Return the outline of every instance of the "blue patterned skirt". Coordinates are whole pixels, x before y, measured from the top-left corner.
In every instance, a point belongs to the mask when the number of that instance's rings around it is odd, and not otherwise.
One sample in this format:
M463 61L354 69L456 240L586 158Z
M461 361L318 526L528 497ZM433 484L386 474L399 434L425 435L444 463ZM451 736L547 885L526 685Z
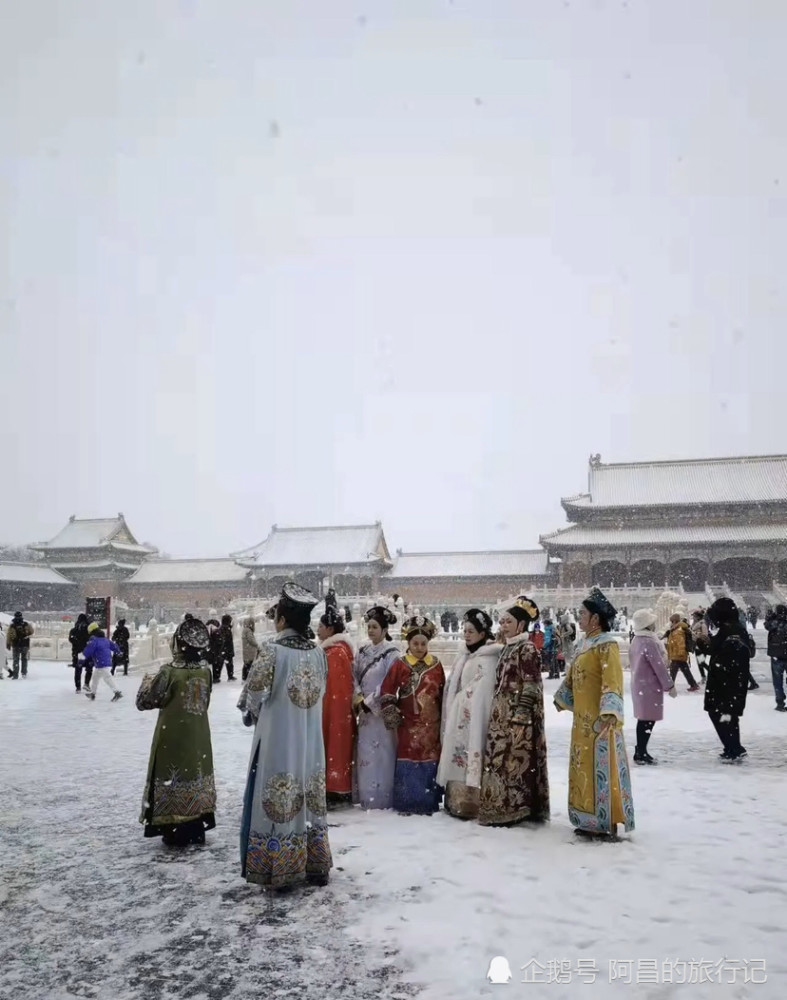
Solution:
M393 808L399 812L429 815L439 810L441 791L436 782L439 761L417 762L401 759L396 760L393 791Z

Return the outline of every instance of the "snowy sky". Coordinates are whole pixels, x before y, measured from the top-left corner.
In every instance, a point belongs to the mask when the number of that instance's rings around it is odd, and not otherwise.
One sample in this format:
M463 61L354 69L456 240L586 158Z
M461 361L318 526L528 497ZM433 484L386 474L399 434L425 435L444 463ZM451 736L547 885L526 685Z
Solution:
M390 547L408 550L531 546L565 521L558 498L585 489L589 453L614 461L786 451L781 390L787 363L785 74L783 56L787 9L781 0L277 0L28 1L9 7L0 36L0 430L5 486L0 495L0 542L51 538L70 516L126 515L134 534L176 555L218 555L259 542L271 526L383 521Z

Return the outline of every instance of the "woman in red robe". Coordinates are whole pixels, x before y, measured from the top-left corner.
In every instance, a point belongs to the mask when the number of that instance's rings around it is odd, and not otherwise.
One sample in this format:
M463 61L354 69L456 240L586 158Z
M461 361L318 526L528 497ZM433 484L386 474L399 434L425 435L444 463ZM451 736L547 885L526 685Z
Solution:
M355 722L352 706L354 685L352 668L354 651L346 634L344 622L334 607L328 606L318 625L317 634L327 659L327 677L323 705L323 730L326 765L326 797L329 809L341 805L350 805L352 801L352 765L355 735Z
M408 645L408 653L393 663L381 687L380 705L386 728L397 730L397 755L394 778L393 807L403 813L431 814L439 809L440 793L436 779L441 750L440 727L445 674L440 660L428 653L428 643L436 632L435 624L422 616L416 616L403 623L402 634Z

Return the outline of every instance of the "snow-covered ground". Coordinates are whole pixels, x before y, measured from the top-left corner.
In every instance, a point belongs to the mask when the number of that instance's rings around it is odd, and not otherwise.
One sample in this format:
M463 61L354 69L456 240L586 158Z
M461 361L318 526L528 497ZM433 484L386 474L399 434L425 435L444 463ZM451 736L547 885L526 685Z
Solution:
M666 703L667 720L657 726L649 748L661 765L633 770L637 829L625 843L588 845L574 837L566 816L566 773L570 716L548 710L552 821L542 828L484 829L439 815L429 819L349 810L331 815L335 868L330 886L278 897L240 880L237 833L250 737L235 708L240 684L223 683L214 690L211 719L219 796L218 825L204 848L176 854L144 838L137 820L155 713L137 713L133 703L139 677L118 678L127 697L113 705L104 686L94 704L74 693L71 671L62 664L33 662L28 679L0 681L0 998L129 1000L285 998L406 998L456 1000L627 996L661 1000L686 997L773 1000L787 995L785 847L787 832L787 715L776 713L765 660L754 667L763 687L750 696L742 730L748 761L725 766L699 695L682 694ZM508 984L489 984L486 971L495 956L505 956L513 974ZM576 970L598 969L593 986Z

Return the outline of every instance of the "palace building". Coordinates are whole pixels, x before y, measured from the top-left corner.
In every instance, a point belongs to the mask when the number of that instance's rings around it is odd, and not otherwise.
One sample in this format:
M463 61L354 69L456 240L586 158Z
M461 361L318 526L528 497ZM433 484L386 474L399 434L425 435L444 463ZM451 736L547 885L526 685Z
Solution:
M591 584L614 589L619 601L633 606L665 588L681 590L700 605L718 588L759 606L786 601L787 589L778 583L787 580L787 456L772 456L605 464L598 455L590 458L586 491L561 500L569 525L540 537L541 549L508 551L402 552L391 557L381 524L281 528L276 524L260 544L220 559L157 559L158 549L137 543L123 517L91 520L73 518L52 541L31 547L44 559L30 566L7 564L0 578L6 606L74 607L88 596L113 596L135 608L170 614L180 608L223 607L238 599L274 598L290 578L322 597L332 587L340 599L400 595L406 603L428 608L490 606L521 592L534 592L545 605L566 606Z
M79 601L78 586L42 562L23 563L0 562L0 609L12 611L21 610L45 611L66 609Z
M548 554L542 549L536 550L450 552L436 553L405 553L398 549L393 568L381 581L387 594L400 593L406 603L429 605L482 605L493 604L534 587L546 587L557 581L557 566L550 566Z
M158 549L137 543L121 512L116 518L96 519L77 519L73 514L63 529L48 542L30 546L33 550L42 554L46 565L56 570L68 580L80 584L85 596L117 596L121 583L135 573L144 560L157 553Z
M539 539L550 556L560 559L560 583L564 586L682 586L688 592L726 584L734 591L756 595L771 590L773 581L787 580L787 456L773 456L638 463L604 464L598 454L589 460L587 491L561 501L571 525Z
M377 592L380 578L390 570L392 562L381 524L377 522L369 525L280 528L275 524L265 540L251 548L231 555L239 565L249 569L256 584L255 592L260 596L276 596L285 582L291 579L322 597L330 587L343 594L370 595Z

